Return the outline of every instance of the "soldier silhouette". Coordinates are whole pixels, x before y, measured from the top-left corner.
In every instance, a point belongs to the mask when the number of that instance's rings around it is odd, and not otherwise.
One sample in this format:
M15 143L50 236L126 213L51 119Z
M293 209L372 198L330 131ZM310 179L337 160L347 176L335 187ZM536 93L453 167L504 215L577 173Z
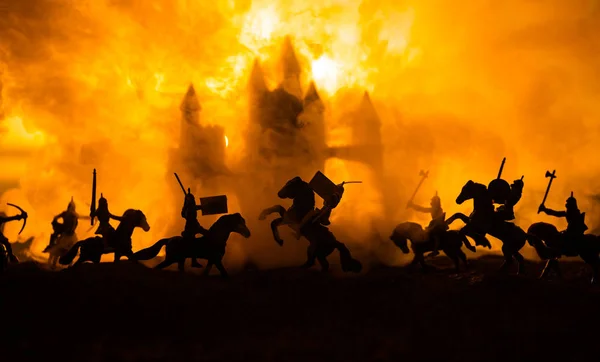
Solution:
M568 224L567 229L561 232L563 239L563 247L569 249L582 240L585 232L588 228L585 222L585 213L581 213L577 206L577 202L573 195L572 191L570 196L566 201L566 211L558 211L547 208L545 205L540 205L539 212L543 212L550 216L559 217L565 217Z
M432 219L425 230L429 236L434 240L434 246L433 251L428 255L435 256L439 255L439 250L441 235L443 233L450 228L448 226L445 222L445 214L441 205L441 200L437 193L437 191L430 201L430 207L424 207L417 205L410 201L407 206L419 212L431 214Z
M202 206L196 204L195 198L188 187L188 192L187 192L184 200L184 204L182 208L181 215L186 221L185 223L184 230L181 234L183 238L194 242L197 234L206 235L208 232L208 230L201 226L198 220L198 215L197 211L202 209ZM200 268L202 266L195 257L192 257L192 267Z
M99 222L99 226L95 233L97 235L101 235L103 238L106 247L112 247L110 239L115 230L113 226L109 223L111 219L121 222L123 218L115 215L109 212L107 199L103 197L103 195L101 192L101 196L98 202L98 206L92 216L97 218Z
M18 260L13 253L12 247L8 239L4 234L4 224L8 222L13 221L21 220L27 218L27 213L22 213L18 215L9 217L2 213L0 216L0 243L5 247L8 257L11 262L18 262Z
M47 252L54 246L58 243L59 238L66 237L71 237L75 235L76 228L77 228L79 219L90 219L90 217L83 216L79 215L76 211L76 206L72 197L68 205L67 210L54 217L52 221L53 230L55 231L51 235L49 245L45 248L44 252ZM64 222L60 223L57 221L61 218Z

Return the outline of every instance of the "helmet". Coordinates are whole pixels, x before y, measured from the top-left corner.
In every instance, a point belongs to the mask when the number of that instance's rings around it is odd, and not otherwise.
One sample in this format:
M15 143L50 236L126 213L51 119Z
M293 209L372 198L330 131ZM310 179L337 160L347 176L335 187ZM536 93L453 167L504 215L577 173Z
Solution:
M577 207L577 202L573 195L573 193L572 191L570 197L566 200L566 204L567 208L572 207Z
M438 197L438 193L437 190L435 194L431 199L431 204L441 205L439 204L441 204L441 200L439 196Z
M500 179L495 179L490 182L488 186L488 190L492 199L494 203L505 204L510 195L511 188L507 181Z
M72 197L68 205L67 210L75 210L76 205L75 205L73 197Z
M98 204L99 202L99 206L107 205L107 199L103 197L103 196L102 192L101 194Z

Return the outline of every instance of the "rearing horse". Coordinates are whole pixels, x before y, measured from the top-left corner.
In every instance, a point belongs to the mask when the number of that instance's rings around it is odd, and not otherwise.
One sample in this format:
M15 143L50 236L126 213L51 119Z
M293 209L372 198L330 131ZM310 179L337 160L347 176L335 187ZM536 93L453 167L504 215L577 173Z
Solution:
M281 216L271 222L271 227L275 241L282 247L283 241L279 234L278 227L282 225L289 225L297 230L298 234L305 237L309 242L307 253L307 260L303 267L312 267L317 259L321 265L323 272L328 270L329 264L326 258L336 249L339 251L342 269L346 271L359 272L363 269L361 263L352 257L349 250L343 243L339 242L327 227L323 225L324 221L316 220L320 217L319 210L315 210L315 199L314 192L308 183L299 177L295 177L287 182L278 193L279 199L293 199L292 205L287 211L281 204L262 210L258 220L263 220L272 213L277 213Z
M501 220L497 217L492 199L485 185L474 182L470 180L465 184L455 202L459 205L472 198L474 206L473 211L469 217L461 213L457 213L451 216L447 221L448 226L458 218L466 224L461 230L462 233L474 239L477 245L485 245L491 248L491 246L485 235L489 234L503 242L502 250L505 260L501 268L503 270L513 263L513 258L516 259L518 266L518 274L523 272L524 257L519 252L528 240L528 235L519 227L513 223Z

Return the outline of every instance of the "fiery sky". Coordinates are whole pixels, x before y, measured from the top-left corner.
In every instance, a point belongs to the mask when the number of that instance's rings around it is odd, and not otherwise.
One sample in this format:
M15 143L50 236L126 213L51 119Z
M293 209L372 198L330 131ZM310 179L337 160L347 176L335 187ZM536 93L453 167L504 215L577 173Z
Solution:
M385 189L394 191L398 210L379 226L386 237L393 224L409 218L425 222L427 217L406 212L404 205L417 184L419 169L429 169L432 174L415 201L425 204L437 189L448 212L469 210L471 204L458 208L453 201L468 178L487 184L496 174L502 157L508 157L504 175L509 181L525 175L525 194L518 208L520 225L525 228L534 221L551 219L535 214L546 185L544 171L556 169L558 177L546 205L560 208L573 189L592 226L597 213L587 195L598 192L599 161L596 154L600 126L598 101L600 94L600 4L591 0L498 1L282 0L247 1L152 0L0 0L0 78L2 86L2 180L20 179L20 188L4 194L3 200L24 204L31 216L26 234L44 237L35 244L36 250L44 248L52 216L62 211L73 195L82 214L88 212L92 168L98 168L98 186L107 197L114 212L137 207L147 214L153 231L135 233L134 244L142 247L163 236L168 220L177 217L167 184L174 181L167 171L167 153L178 142L179 104L189 84L193 81L202 104L202 122L224 126L228 139L228 160L233 166L243 152L247 113L245 101L247 79L254 59L261 58L270 87L280 80L278 56L283 38L291 34L302 64L304 85L314 79L329 108L330 139L343 142L346 132L338 118L350 105L359 104L363 91L368 90L382 121L386 175L368 176L368 168L335 160L330 161L326 173L336 180L363 178L368 184L347 187L346 198L338 210L339 228L358 218L381 217L380 194L371 181L379 176Z

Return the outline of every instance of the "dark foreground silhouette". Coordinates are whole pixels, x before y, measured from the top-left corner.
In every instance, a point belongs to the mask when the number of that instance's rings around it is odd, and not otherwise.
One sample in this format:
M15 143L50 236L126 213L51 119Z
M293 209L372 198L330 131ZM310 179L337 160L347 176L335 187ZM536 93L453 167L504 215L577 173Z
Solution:
M342 274L339 264L332 266L338 276L292 268L266 271L247 271L232 275L229 280L172 271L160 271L126 261L121 263L83 264L78 268L49 273L26 261L11 267L0 279L0 307L3 312L0 345L3 361L352 361L522 361L587 360L598 353L596 327L600 322L600 290L589 284L589 270L581 263L560 261L565 280L537 281L544 264L529 262L527 276L501 275L496 272L503 259L498 257L471 260L471 272L453 274L453 262L441 256L428 262L444 270L425 274L416 271L410 275L405 268L381 268L359 275Z

